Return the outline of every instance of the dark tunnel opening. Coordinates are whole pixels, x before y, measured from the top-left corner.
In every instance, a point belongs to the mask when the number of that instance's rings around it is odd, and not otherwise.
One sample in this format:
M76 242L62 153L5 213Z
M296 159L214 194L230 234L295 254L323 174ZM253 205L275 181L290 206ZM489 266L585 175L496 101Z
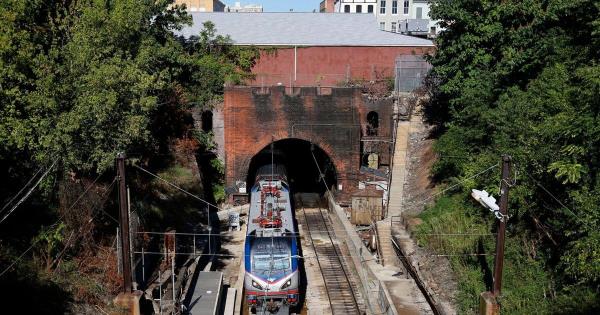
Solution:
M319 174L319 167L324 176L324 180L330 190L337 185L337 174L333 163L328 155L321 148L316 145L311 145L311 142L299 139L284 139L275 142L264 148L252 158L248 171L247 186L249 190L254 185L256 172L259 167L265 165L270 165L272 160L277 164L283 164L287 169L289 185L293 193L313 193L324 194L327 190Z

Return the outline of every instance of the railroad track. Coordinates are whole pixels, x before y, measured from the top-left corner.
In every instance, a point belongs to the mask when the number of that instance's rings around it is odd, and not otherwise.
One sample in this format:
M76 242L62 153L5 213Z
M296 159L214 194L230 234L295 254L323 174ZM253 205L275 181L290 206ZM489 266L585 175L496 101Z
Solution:
M301 206L302 215L304 220L304 225L308 234L312 246L315 253L317 262L324 281L332 314L362 314L361 309L356 297L356 291L350 278L347 266L341 257L342 255L340 250L332 238L331 223L323 213L323 209L317 208L305 208Z

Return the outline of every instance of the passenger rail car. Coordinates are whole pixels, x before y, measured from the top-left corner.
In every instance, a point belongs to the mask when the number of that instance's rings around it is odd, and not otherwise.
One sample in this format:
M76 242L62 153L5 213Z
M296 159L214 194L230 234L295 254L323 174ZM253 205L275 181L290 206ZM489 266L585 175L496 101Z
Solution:
M297 305L299 297L298 251L290 198L290 194L285 167L278 165L273 164L260 167L257 172L255 183L250 191L250 206L248 220L248 228L245 243L245 274L244 285L247 304L259 314L280 314L289 312L289 307Z

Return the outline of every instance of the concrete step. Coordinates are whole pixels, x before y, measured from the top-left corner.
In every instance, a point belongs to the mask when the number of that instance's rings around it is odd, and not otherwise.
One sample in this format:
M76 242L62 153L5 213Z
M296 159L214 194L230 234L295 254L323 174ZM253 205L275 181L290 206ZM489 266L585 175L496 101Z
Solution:
M392 241L390 222L386 220L376 222L377 228L380 248L380 252L382 257L384 266L402 266L396 254Z

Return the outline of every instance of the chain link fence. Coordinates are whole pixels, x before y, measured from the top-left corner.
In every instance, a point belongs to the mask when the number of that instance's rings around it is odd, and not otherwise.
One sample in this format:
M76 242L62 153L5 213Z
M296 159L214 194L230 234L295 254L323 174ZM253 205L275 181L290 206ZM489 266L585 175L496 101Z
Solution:
M426 61L422 55L402 55L396 58L395 75L395 92L411 92L420 87L421 87L425 78L432 67L431 64Z

